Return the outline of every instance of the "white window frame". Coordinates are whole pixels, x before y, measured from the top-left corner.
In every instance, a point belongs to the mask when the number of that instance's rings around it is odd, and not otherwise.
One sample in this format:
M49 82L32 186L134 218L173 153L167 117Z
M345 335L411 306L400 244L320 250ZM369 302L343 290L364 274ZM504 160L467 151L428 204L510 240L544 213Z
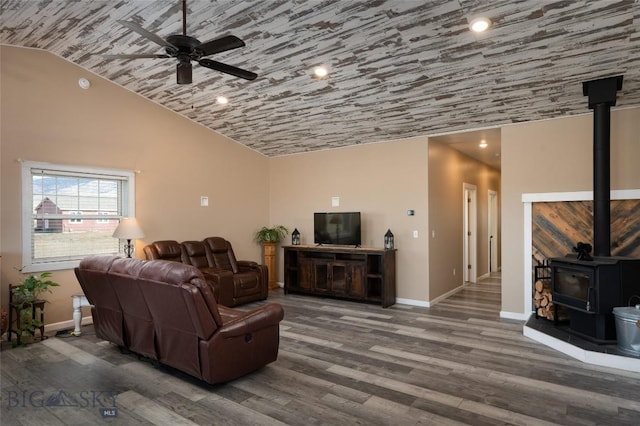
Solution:
M119 219L123 217L135 217L135 172L126 170L67 165L40 162L24 161L22 165L21 181L22 199L22 255L23 259L22 266L22 272L37 272L57 270L72 269L79 265L79 260L33 262L31 249L32 245L33 205L32 169L40 169L55 172L66 173L79 176L118 177L124 182L122 190L122 212L120 216L110 216L109 219Z

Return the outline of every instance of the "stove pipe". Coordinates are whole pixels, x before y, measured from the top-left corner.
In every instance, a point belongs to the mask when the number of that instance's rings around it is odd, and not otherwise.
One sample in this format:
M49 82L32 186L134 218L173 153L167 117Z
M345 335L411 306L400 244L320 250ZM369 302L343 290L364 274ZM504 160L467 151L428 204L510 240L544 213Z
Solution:
M583 82L583 95L588 97L588 108L594 110L593 189L594 252L594 256L610 257L610 132L610 108L616 104L616 92L622 89L623 76L611 77Z

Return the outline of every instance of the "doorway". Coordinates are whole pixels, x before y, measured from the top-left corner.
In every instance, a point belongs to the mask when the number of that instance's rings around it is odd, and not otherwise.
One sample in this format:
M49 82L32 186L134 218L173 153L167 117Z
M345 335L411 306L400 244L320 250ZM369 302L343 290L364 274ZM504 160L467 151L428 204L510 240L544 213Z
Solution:
M498 196L497 192L493 190L488 190L488 247L488 268L489 274L498 270Z
M477 186L463 182L463 216L464 220L463 231L463 250L464 258L463 269L464 283L477 282Z

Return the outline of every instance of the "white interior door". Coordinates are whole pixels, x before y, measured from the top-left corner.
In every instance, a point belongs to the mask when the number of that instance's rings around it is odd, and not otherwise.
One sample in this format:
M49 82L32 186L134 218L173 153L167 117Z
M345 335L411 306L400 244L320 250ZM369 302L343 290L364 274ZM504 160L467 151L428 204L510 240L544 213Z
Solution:
M463 185L463 215L464 219L463 234L463 249L464 257L463 270L464 282L477 282L477 186L465 183Z
M488 226L489 256L488 255L489 262L489 273L494 272L498 270L498 195L496 191L490 190L488 192L489 201L488 204L488 219L489 221Z

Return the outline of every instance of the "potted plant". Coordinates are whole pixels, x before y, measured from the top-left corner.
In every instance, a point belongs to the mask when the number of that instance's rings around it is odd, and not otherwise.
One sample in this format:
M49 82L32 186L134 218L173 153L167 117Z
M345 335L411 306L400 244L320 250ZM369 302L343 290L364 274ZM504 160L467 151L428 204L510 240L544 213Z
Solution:
M60 285L49 279L51 272L43 272L38 276L34 275L30 275L21 282L18 286L12 287L12 303L16 308L20 326L17 332L19 337L14 346L24 342L19 338L26 337L33 337L36 328L42 327L43 323L40 319L43 309L45 300L40 299L40 295L44 292L51 292L50 288L59 286Z
M269 273L269 289L278 289L276 273L276 245L280 242L288 235L289 231L285 226L281 225L269 227L263 227L255 233L255 240L261 244L263 248L264 265L266 265Z
M285 226L281 225L270 227L263 227L258 231L256 232L255 239L260 243L278 243L288 235L289 231Z

